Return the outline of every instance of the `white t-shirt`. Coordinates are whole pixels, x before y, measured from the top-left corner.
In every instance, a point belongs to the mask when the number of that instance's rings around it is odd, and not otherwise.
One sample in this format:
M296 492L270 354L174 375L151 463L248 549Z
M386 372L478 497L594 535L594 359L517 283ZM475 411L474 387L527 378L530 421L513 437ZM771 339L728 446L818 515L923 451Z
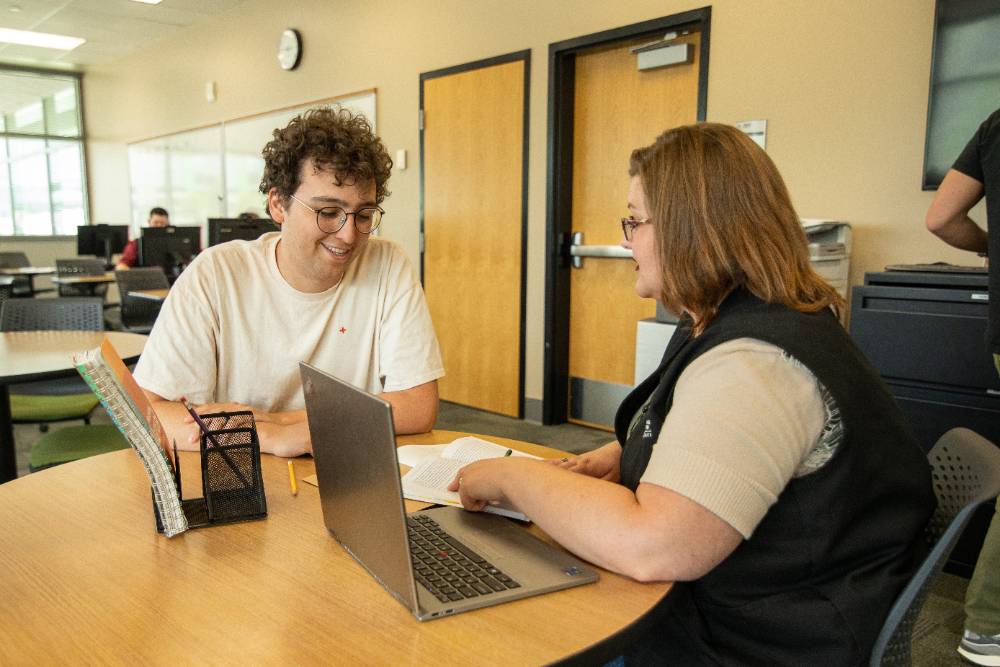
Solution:
M640 481L666 487L694 501L719 516L748 539L790 480L817 471L831 458L843 435L839 411L829 394L810 371L778 347L756 339L741 338L718 345L691 362L680 375L675 386L673 401Z
M138 383L144 388L172 401L184 396L194 403L239 402L267 412L304 409L298 363L304 361L371 393L404 390L444 376L440 352L421 285L413 266L396 244L372 237L347 269L341 283L321 293L303 293L290 286L280 274L275 257L281 232L274 232L253 241L233 241L203 251L174 283L134 372Z

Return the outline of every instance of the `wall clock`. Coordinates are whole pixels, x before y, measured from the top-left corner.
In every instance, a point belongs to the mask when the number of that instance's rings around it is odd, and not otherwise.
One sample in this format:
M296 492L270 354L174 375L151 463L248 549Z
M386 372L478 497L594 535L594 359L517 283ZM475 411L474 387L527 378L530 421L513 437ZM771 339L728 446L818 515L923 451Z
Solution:
M278 61L282 69L287 70L293 70L299 65L302 54L302 42L300 33L297 30L288 28L282 32L278 47L277 56Z

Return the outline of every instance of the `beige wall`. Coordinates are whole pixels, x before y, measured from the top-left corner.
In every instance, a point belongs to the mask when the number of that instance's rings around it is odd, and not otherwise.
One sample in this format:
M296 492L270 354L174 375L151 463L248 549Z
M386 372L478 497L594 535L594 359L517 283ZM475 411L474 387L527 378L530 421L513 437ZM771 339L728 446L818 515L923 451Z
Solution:
M596 3L591 0L388 0L363 3L249 0L227 15L181 32L124 61L86 73L84 83L87 130L94 147L89 156L94 220L117 219L127 208L127 180L121 144L277 108L374 87L378 90L377 127L391 153L406 148L411 167L392 176L384 235L399 242L416 259L419 220L418 119L419 73L528 48L532 49L526 397L541 398L543 354L547 57L550 43L700 7L702 3L677 0L633 0L623 3ZM810 2L803 0L720 0L713 5L707 118L717 121L768 119L768 151L784 174L801 216L843 219L854 224L855 239L852 283L888 263L942 260L970 263L974 257L944 247L922 229L922 219L932 195L920 191L933 13L933 0ZM284 27L295 27L303 33L304 57L296 72L280 71L275 58L277 40ZM203 86L209 80L217 83L218 101L205 102Z

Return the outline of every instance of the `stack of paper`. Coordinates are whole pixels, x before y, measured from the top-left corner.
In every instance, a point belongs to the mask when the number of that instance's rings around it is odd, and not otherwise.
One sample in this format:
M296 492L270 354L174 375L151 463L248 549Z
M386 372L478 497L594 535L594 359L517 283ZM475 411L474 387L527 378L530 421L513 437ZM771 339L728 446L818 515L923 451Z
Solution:
M411 470L401 478L404 498L443 505L462 507L458 493L446 490L448 485L465 465L479 460L503 457L507 455L537 459L541 458L499 445L470 436L457 439L446 445L408 445L397 448L397 456L400 464L411 466ZM484 511L525 521L530 520L524 514L513 509L496 505L488 505Z
M165 432L150 403L109 341L105 339L101 347L75 354L73 360L77 369L100 400L117 427L137 453L150 479L156 506L166 536L171 537L187 530L188 524L181 503L175 480L173 460Z

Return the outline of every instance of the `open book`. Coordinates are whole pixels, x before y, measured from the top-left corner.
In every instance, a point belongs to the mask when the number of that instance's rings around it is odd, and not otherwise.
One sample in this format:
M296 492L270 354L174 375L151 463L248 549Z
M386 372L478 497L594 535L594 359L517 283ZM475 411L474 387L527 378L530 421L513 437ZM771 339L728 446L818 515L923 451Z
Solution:
M175 464L166 434L151 405L109 340L105 339L101 347L76 354L72 358L78 371L100 400L115 424L138 455L150 479L155 503L166 536L171 537L188 529L188 523L182 507L175 477Z
M478 460L503 457L508 455L536 459L540 458L490 442L469 436L457 439L446 445L410 445L399 447L396 452L400 464L411 466L411 470L402 477L402 487L405 498L431 503L461 507L458 493L446 490L448 485L463 466ZM484 511L526 521L530 520L524 514L503 506L487 505Z

